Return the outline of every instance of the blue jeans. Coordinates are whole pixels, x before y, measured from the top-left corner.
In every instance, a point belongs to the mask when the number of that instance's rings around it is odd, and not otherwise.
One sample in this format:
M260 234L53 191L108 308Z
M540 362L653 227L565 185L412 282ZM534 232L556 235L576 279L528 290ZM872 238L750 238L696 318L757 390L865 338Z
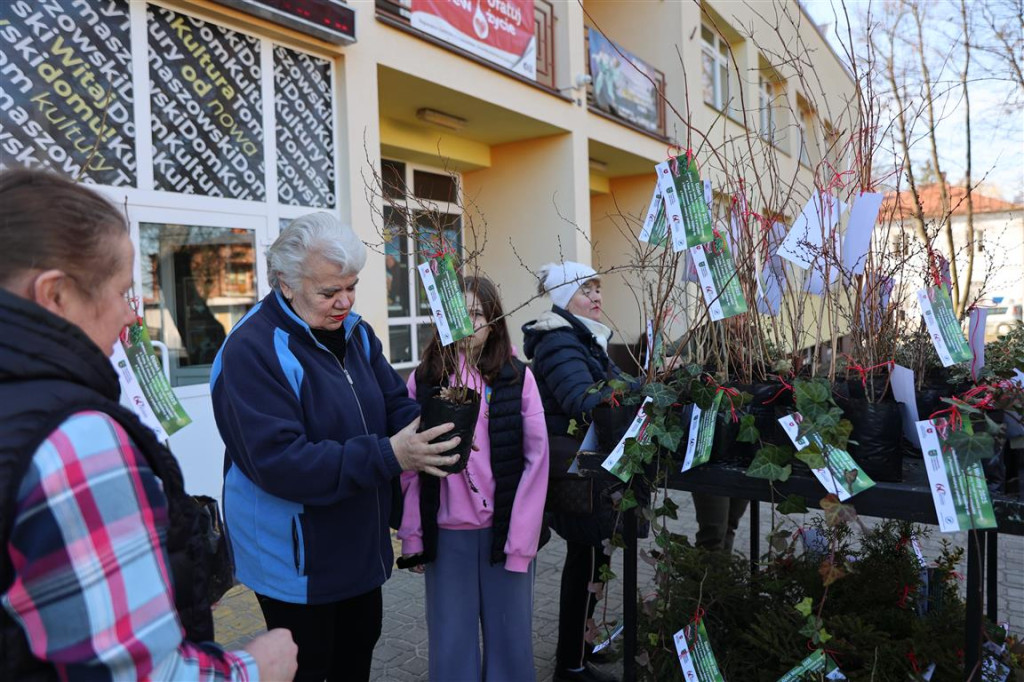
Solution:
M503 564L490 564L492 533L491 528L472 530L449 530L438 528L437 558L426 567L426 613L428 630L430 679L439 682L532 682L535 678L532 642L532 617L535 562L531 562L528 573L507 572ZM479 646L481 626L483 634L483 653Z

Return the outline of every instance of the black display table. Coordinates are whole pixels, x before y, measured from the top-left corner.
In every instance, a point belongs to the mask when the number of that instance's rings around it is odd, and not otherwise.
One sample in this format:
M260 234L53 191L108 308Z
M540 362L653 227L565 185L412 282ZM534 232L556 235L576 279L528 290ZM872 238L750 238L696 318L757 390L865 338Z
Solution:
M965 679L972 680L970 674L980 657L983 613L987 602L987 616L993 621L997 621L997 571L999 534L1024 535L1024 501L1019 496L993 495L993 505L998 523L998 530L973 532L968 534L966 604L967 616L965 636ZM748 499L757 502L778 502L790 494L802 495L810 508L826 495L825 490L808 470L798 470L784 483L775 482L774 490L767 480L745 476L745 467L710 463L669 477L668 487L677 490ZM932 525L938 524L922 459L904 459L903 483L879 483L849 500L860 516L903 520ZM636 680L637 594L637 547L635 511L630 509L623 523L625 544L623 576L624 602L624 681L629 682ZM750 507L750 555L752 570L756 570L760 551L760 529L759 506L753 503ZM598 466L605 457L598 453L581 453L581 473L603 478L610 475Z

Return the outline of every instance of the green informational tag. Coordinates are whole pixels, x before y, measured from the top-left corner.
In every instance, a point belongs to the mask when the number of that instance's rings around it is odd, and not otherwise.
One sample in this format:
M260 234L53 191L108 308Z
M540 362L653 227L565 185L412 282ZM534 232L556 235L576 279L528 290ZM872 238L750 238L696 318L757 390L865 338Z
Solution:
M142 422L152 429L162 441L192 422L173 390L154 352L147 327L140 317L136 322L125 329L119 343L115 345L111 360L117 372L125 401Z
M674 641L684 678L688 682L725 682L710 645L704 624L702 619L695 626L692 622L674 634Z
M659 182L659 188L663 194L667 220L670 228L674 252L710 242L714 238L710 212L704 197L704 184L700 179L695 160L691 160L688 165L685 154L671 160L660 163L655 167Z
M944 367L972 360L973 354L955 313L949 293L945 285L926 288L918 291L918 299L926 325L937 353Z
M654 399L647 397L644 401L626 432L609 455L602 463L602 467L627 484L633 475L622 466L621 460L624 454L626 441L631 438L635 439L638 443L645 444L649 442L651 437L647 430L649 423L649 417L645 411L645 407Z
M823 442L819 434L810 433L803 437L799 437L799 423L802 419L799 412L795 412L778 420L798 451L804 450L812 441L822 453L826 467L812 467L812 472L827 491L836 495L840 501L844 501L876 484L862 469L848 452Z
M456 274L452 253L431 257L418 267L421 278L432 313L432 318L437 328L442 345L446 346L453 342L472 335L474 330L466 305L465 297Z
M712 320L719 320L746 312L748 308L732 256L724 235L718 233L711 242L691 249L690 254L693 259L706 303Z
M842 674L834 660L822 650L816 650L778 680L778 682L816 682L820 680L847 680L846 676Z
M945 417L940 419L917 421L917 428L933 501L941 532L954 532L975 529L997 529L997 524L983 468L980 462L976 462L965 468L960 465L955 451L947 442L952 429ZM961 427L970 432L971 426L968 420Z
M660 188L656 186L639 238L642 242L651 244L663 248L668 242L668 226L664 198Z
M712 407L703 411L697 404L692 405L692 413L689 428L686 453L681 471L685 472L709 461L713 442L717 415L722 399L722 394L720 390L715 396Z

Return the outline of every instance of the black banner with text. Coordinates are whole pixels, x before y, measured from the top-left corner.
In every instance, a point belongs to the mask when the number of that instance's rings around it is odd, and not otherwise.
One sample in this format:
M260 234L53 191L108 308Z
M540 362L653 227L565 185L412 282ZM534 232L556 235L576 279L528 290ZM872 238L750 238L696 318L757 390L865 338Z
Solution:
M328 61L282 47L274 47L274 66L278 192L279 201L286 204L331 208L335 205L334 129L333 124L331 66Z
M0 126L0 168L24 167L51 170L75 180L115 186L136 185L136 162L133 89L127 0L31 0L4 0L0 2Z
M149 64L150 68L154 187L161 190L263 202L266 197L263 143L261 80L259 39L159 7L149 6L148 11Z

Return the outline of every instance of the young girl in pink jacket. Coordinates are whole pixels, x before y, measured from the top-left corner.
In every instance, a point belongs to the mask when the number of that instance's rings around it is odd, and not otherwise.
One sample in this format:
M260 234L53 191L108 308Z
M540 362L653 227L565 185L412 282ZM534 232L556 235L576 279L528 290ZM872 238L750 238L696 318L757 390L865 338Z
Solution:
M543 409L535 379L527 366L515 359L497 288L486 278L466 277L465 284L467 306L476 331L473 336L442 349L436 334L415 373L408 379L411 396L426 395L429 387L450 383L454 376L442 376L442 367L457 368L466 384L482 395L468 467L443 479L406 472L401 477L406 502L399 537L402 542L403 565L425 573L430 679L438 681L527 681L535 679L532 645L533 588L535 561L541 534L548 475L548 440ZM483 656L477 645L482 627Z

